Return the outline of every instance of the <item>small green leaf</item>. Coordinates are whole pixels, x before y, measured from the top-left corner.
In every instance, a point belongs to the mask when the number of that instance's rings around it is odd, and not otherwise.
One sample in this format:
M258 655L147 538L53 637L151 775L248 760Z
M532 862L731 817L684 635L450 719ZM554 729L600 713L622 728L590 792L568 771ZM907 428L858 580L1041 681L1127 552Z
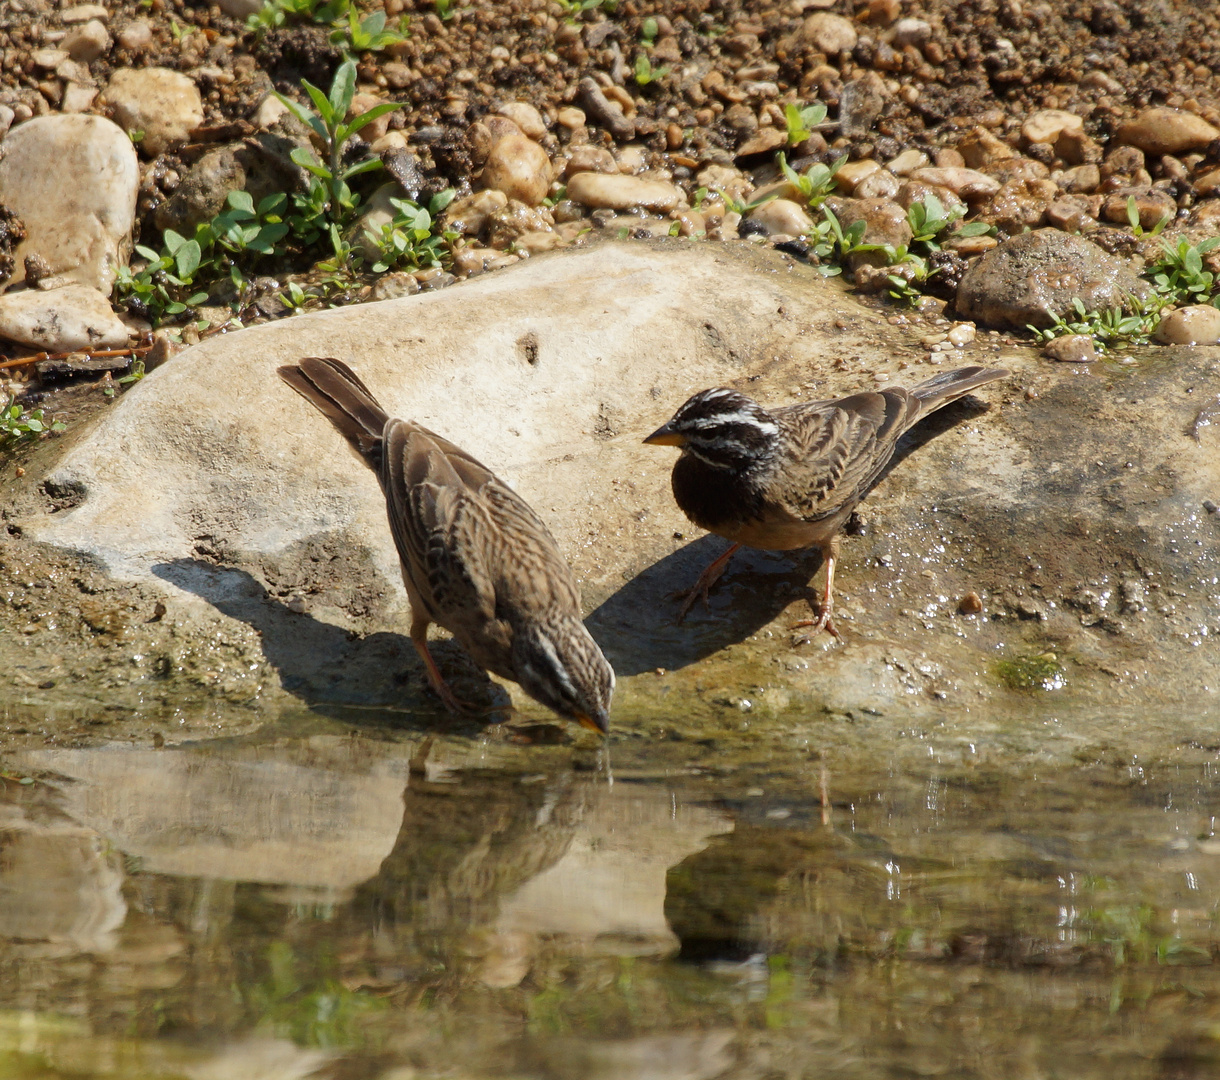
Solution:
M226 197L229 205L235 210L242 211L247 214L254 215L255 211L252 197L249 192L242 190L231 190Z
M336 71L330 92L329 99L332 111L332 127L345 119L355 90L356 66L354 60L348 59Z
M200 246L196 240L190 240L182 243L174 252L175 262L178 275L184 282L189 281L200 264L202 256Z

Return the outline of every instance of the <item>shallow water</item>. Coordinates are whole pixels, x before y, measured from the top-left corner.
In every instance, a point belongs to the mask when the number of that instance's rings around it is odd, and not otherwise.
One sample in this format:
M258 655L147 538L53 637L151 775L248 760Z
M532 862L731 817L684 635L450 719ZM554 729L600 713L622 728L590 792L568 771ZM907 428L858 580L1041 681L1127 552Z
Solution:
M242 738L162 746L49 746L6 755L0 785L0 1076L16 1078L569 1078L573 1080L840 1077L1205 1077L1220 1073L1220 837L1213 836L1219 748L1168 739L1142 757L1096 744L1071 754L1001 752L955 735L941 740L878 723L865 734L788 744L619 735L609 754L572 744L516 746L494 731L480 738L427 738L371 717L353 725L301 714Z

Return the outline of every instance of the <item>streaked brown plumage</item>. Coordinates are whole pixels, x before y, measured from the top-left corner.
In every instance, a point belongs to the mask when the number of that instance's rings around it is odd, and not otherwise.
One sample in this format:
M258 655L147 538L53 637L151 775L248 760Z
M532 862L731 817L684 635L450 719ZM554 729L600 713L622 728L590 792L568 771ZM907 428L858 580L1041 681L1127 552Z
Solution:
M412 611L411 637L434 689L450 711L464 711L441 676L427 646L427 627L434 622L449 630L479 666L519 683L527 693L561 715L605 734L615 674L581 620L579 586L547 528L528 505L488 469L451 442L417 424L389 417L353 371L337 359L310 357L277 370L283 379L325 415L379 477Z
M942 373L908 390L900 387L766 410L746 396L726 388L709 389L691 397L664 426L645 439L645 443L680 446L683 452L673 468L672 485L676 501L693 523L733 542L731 547L707 567L687 597L678 617L681 622L698 596L704 597L740 544L767 550L789 550L818 545L828 569L819 619L809 624L836 633L831 623L834 569L840 528L891 459L899 437L923 417L980 386L1010 374L1006 369L973 366Z

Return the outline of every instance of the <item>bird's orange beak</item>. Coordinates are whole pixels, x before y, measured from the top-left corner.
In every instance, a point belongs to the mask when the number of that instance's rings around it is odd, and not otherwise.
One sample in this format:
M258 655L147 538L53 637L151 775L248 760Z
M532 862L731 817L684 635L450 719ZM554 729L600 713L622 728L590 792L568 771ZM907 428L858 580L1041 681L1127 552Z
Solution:
M608 735L608 726L603 726L586 714L581 713L576 715L575 719L584 727L604 737Z
M688 441L685 435L673 429L670 423L666 423L643 440L644 443L654 445L662 445L682 447L686 445Z

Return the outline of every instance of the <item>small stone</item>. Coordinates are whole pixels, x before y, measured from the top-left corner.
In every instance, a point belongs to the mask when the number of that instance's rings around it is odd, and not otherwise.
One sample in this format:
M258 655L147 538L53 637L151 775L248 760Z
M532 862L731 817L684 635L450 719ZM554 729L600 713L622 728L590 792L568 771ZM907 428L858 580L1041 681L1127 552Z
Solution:
M787 142L787 133L775 127L761 128L738 148L736 157L741 158L748 157L756 154L767 153L782 148Z
M998 180L981 172L964 167L933 167L914 170L910 175L912 180L928 184L946 187L967 202L979 202L993 197L1000 189L1001 185Z
M524 102L512 102L501 106L497 111L499 115L503 116L513 121L523 134L536 141L541 139L546 135L547 129L541 114L534 105Z
M1210 305L1190 305L1173 310L1163 317L1155 333L1156 340L1168 344L1193 345L1214 345L1220 342L1220 310Z
M30 52L30 59L34 65L48 71L53 71L70 57L64 49L39 49Z
M921 18L907 17L896 21L892 28L893 44L900 49L909 46L922 47L931 37L932 29L931 24Z
M43 281L52 277L53 271L47 260L37 253L33 252L25 256L24 261L25 281L28 287L38 287Z
M243 22L250 16L258 13L263 6L261 0L215 0L222 11L233 18Z
M1072 334L1056 337L1047 342L1042 351L1043 355L1054 361L1070 363L1089 363L1098 359L1094 339L1088 334Z
M909 243L913 235L906 211L896 203L883 199L853 199L830 197L825 203L836 216L845 229L862 220L866 225L862 240L866 244L880 244L896 248ZM884 263L887 257L883 251L855 252L848 258L849 266L854 270L858 265Z
M972 169L982 169L1017 157L1016 152L1011 147L985 128L978 126L958 142L957 149L962 155L965 165Z
M967 615L980 614L983 610L983 603L977 592L971 591L965 595L959 600L958 607L959 614Z
M1034 113L1027 117L1021 128L1022 136L1026 143L1044 143L1055 144L1061 134L1066 130L1083 132L1083 119L1074 113L1058 109L1046 109Z
M65 87L60 107L61 113L85 113L90 109L98 93L98 88L90 86L85 86L72 83Z
M109 16L106 7L100 4L82 4L66 8L60 13L60 18L64 25L74 25L87 22L91 20L106 20Z
M558 124L569 130L574 130L583 127L586 121L586 115L583 110L570 106L558 110L556 118Z
M857 186L853 192L854 196L860 198L875 198L891 200L895 197L901 186L901 181L886 169L879 169L865 177Z
M1080 232L1092 219L1079 200L1070 198L1060 198L1052 201L1045 209L1044 216L1047 224L1066 232Z
M203 122L202 100L198 89L190 78L180 73L163 68L151 67L142 69L119 68L112 75L103 96L113 111L115 122L127 132L141 131L145 134L139 145L144 153L155 158L174 143L186 140L191 132Z
M1089 194L1095 191L1100 184L1101 180L1099 167L1095 164L1084 164L1070 168L1055 176L1056 181L1064 191L1073 194Z
M1220 136L1220 130L1193 113L1171 108L1156 107L1145 109L1134 118L1120 123L1114 137L1116 143L1137 147L1148 154L1176 154L1195 149L1201 149Z
M118 33L118 43L121 48L129 52L138 53L148 48L152 44L153 36L151 25L146 20L136 20L125 25Z
M946 333L946 340L956 348L961 348L974 341L977 333L975 326L971 323L957 323Z
M862 180L881 169L880 164L873 159L864 159L859 161L847 162L838 170L835 176L835 182L843 193L851 195Z
M452 203L445 213L445 227L464 235L477 235L482 231L492 216L507 206L508 199L502 192L494 190L484 190Z
M840 95L839 114L839 127L841 135L850 138L863 138L868 136L884 107L887 93L884 82L876 72L869 72L859 78L853 79L844 84Z
M1109 196L1103 203L1101 213L1104 220L1121 224L1128 224L1129 201L1133 199L1140 226L1145 229L1155 228L1165 219L1172 220L1177 210L1176 201L1167 193L1154 189L1143 189L1132 191L1120 191Z
M95 289L76 283L49 291L27 290L7 293L0 297L0 337L49 352L63 352L81 349L101 349L114 348L127 344L128 330L112 310L107 296Z
M813 221L802 206L788 199L778 198L769 201L751 211L747 219L762 226L767 235L786 234L790 237L804 235L813 229Z
M619 166L611 152L603 147L585 144L572 149L562 175L567 179L580 172L596 172L608 174L619 174Z
M567 186L567 197L583 206L621 210L639 207L664 213L675 209L683 199L682 191L671 183L622 175L611 176L588 172L583 172L572 177Z
M586 76L578 83L578 92L590 117L619 141L628 141L635 136L635 126L626 116L620 102L609 100L599 85L592 77Z
M551 164L546 152L540 145L521 133L500 139L492 148L483 170L482 183L487 188L498 191L529 206L536 206L547 196L551 181Z
M373 286L370 292L370 301L392 300L416 294L420 291L420 285L413 274L405 272L396 272L383 275Z
M802 26L800 33L804 40L829 57L833 57L853 49L858 42L858 34L852 22L845 17L827 12L817 12L807 18Z
M1220 169L1213 169L1198 177L1193 183L1193 187L1196 194L1204 198L1213 197L1220 193Z
M69 32L62 41L61 45L73 60L87 64L98 58L108 51L111 46L112 41L104 23L94 18Z
M886 169L897 177L906 177L915 170L927 167L929 162L927 155L917 149L909 149L901 153L887 164Z

